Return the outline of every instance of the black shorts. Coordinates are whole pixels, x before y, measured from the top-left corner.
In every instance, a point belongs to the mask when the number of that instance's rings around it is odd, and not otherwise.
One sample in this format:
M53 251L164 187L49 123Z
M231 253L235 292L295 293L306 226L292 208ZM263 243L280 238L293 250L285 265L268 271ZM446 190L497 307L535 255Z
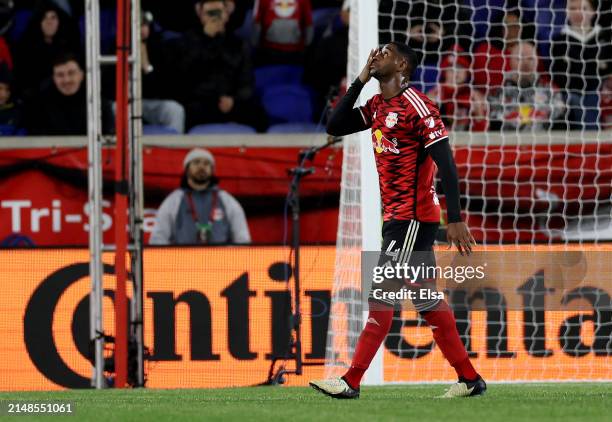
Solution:
M439 299L432 299L433 294L429 294L425 291L421 293L422 289L435 291L435 277L430 277L427 268L433 269L436 264L433 247L439 225L438 223L427 223L414 220L391 220L384 223L382 229L383 238L381 252L378 262L378 266L408 266L408 268L422 269L421 273L411 272L417 276L406 278L385 278L382 283L373 283L368 298L369 305L376 304L387 306L394 306L401 301L390 299L379 293L383 291L396 292L402 289L413 290L414 298L410 300L417 311L424 312L433 309L439 303ZM375 296L375 289L379 289Z

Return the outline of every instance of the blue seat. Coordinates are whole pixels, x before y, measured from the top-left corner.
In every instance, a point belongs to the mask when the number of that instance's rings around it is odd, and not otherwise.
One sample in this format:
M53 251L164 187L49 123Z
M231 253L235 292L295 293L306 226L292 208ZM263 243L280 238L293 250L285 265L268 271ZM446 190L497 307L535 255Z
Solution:
M174 129L170 127L159 125L148 125L146 123L143 127L143 135L178 135L179 133Z
M241 26L235 30L234 35L238 37L246 42L250 44L251 42L251 36L253 32L253 28L254 24L253 19L253 10L251 7L246 13L243 22Z
M209 124L198 125L194 127L189 131L188 135L215 134L252 134L257 132L251 126L230 122L229 123Z
M313 110L312 97L308 89L305 86L288 84L289 85L281 85L271 86L266 89L262 97L262 102L270 120L271 124L290 122L312 122Z
M304 71L303 66L289 65L271 65L257 68L254 70L255 84L255 88L258 95L261 96L265 90L275 85L284 84L292 84L296 85L301 83Z
M110 54L116 52L116 36L117 30L116 11L113 9L100 9L100 50L102 54ZM85 39L86 34L85 21L85 17L84 15L79 18L79 27L82 39Z
M468 9L472 11L471 21L474 28L474 41L477 42L484 40L488 36L489 28L492 22L500 21L502 18L505 5L505 0L469 0L464 4L469 5Z
M26 30L30 20L33 15L33 10L21 9L15 11L12 23L7 35L8 41L12 44L17 43Z
M0 125L0 136L12 136L16 134L17 133L17 129L15 126L11 125Z
M317 40L321 38L324 34L327 28L333 28L334 20L338 16L340 12L340 8L334 7L327 8L320 8L312 10L312 16L314 35L314 39Z
M282 123L270 126L267 133L274 134L281 134L304 133L325 133L325 127L322 125L314 123Z
M439 78L439 70L436 64L425 64L418 67L415 71L412 78L412 86L424 93L426 93L437 85Z

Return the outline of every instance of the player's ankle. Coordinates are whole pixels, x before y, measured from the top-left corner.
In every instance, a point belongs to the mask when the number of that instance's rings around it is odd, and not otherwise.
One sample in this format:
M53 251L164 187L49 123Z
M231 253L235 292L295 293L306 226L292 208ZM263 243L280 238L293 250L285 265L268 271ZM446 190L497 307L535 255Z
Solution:
M360 381L357 381L355 384L355 380L351 380L345 375L340 378L343 380L354 390L359 390L360 386Z
M476 381L482 377L478 374L472 379L473 378L468 378L461 376L458 379L459 382L470 383L472 383Z
M465 379L471 381L478 380L479 376L468 357L465 358L453 365L454 368L457 374L459 379Z

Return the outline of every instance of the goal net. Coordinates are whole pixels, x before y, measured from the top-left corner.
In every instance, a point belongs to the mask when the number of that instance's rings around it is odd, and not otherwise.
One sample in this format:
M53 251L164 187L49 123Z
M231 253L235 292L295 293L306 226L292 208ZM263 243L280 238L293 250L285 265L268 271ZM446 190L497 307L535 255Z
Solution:
M438 283L454 309L460 334L476 366L486 379L494 381L584 380L612 380L612 270L612 217L612 77L609 1L519 1L428 1L386 0L368 2L351 0L347 82L355 80L372 47L392 41L406 42L418 52L419 64L411 83L436 101L449 132L460 179L463 215L480 247L471 264L489 264L486 280L475 284ZM327 375L342 375L350 363L368 306L362 301L361 252L380 250L381 221L378 185L369 130L345 139L335 276L327 344ZM430 328L409 305L397 309L391 330L365 377L368 383L452 381L456 376L433 342ZM361 104L378 91L376 80L368 83L359 100ZM456 265L456 257L440 251L437 261ZM445 197L437 185L442 204ZM444 220L439 237L444 238Z

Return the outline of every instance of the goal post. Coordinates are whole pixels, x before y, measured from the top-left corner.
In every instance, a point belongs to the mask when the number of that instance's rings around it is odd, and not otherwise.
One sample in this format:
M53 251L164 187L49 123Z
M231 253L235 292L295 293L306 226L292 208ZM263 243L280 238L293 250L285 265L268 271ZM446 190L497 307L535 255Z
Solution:
M341 203L345 205L340 208L337 244L335 279L332 293L335 311L330 313L330 326L336 327L329 330L327 353L327 375L337 375L342 372L350 360L360 329L364 326L368 311L361 309L360 276L361 250L374 251L380 250L381 240L380 232L382 223L381 216L380 194L370 132L367 130L344 138L344 154L341 185ZM372 49L378 47L378 6L376 1L367 2L350 0L350 11L349 36L351 40L348 53L347 84L352 83L357 77L365 64ZM378 352L365 379L365 383L376 384L382 383L382 354ZM372 79L364 87L357 103L363 105L372 96L378 92L377 80ZM339 350L343 351L337 356Z

